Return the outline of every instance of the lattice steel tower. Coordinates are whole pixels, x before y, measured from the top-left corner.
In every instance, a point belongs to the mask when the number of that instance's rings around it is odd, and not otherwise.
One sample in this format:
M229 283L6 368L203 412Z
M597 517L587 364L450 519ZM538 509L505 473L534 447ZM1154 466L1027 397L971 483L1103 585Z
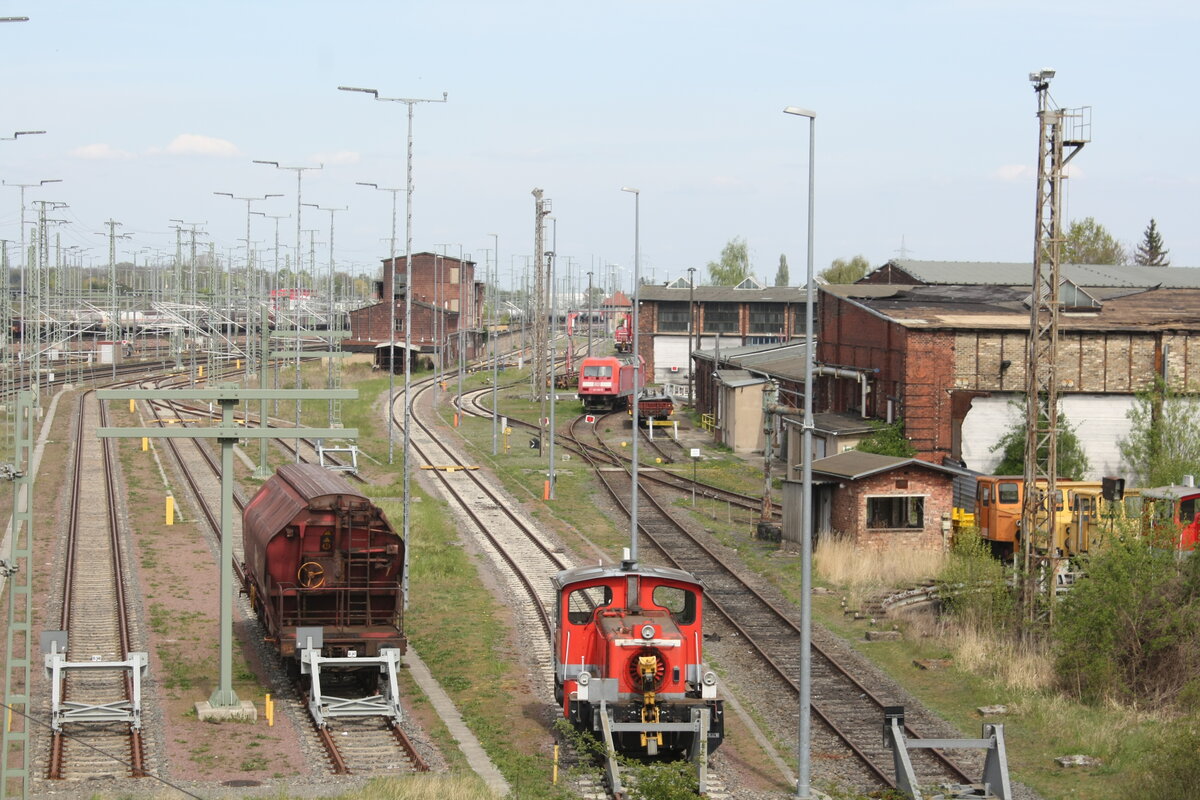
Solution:
M1035 239L1030 301L1031 312L1026 369L1026 408L1027 418L1021 534L1025 575L1024 603L1028 620L1039 618L1039 577L1044 580L1049 601L1045 607L1048 620L1052 614L1058 559L1053 534L1055 527L1055 504L1057 469L1058 405L1057 348L1063 236L1062 227L1064 168L1090 138L1090 107L1071 110L1055 108L1047 90L1055 70L1044 69L1029 74L1038 98L1039 138Z

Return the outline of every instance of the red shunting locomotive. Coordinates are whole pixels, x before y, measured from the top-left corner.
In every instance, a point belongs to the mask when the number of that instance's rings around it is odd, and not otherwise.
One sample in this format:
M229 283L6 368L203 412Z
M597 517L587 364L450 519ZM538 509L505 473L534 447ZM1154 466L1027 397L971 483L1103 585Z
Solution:
M383 648L407 649L402 625L404 556L405 543L376 505L339 475L314 464L288 464L280 467L247 505L243 517L244 572L247 591L269 639L296 671L296 627L323 627L322 657L378 656Z
M717 697L715 673L702 670L702 586L692 575L678 569L639 565L627 560L618 567L590 566L562 571L553 579L557 597L554 649L556 699L562 703L564 717L577 727L599 735L617 753L656 755L660 753L698 759L703 743L711 754L723 740L723 705Z

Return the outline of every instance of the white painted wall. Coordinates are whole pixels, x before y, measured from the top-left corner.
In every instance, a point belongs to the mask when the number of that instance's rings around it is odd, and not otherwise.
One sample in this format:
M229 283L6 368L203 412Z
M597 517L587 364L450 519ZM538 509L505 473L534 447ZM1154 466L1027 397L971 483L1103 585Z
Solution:
M1125 413L1134 405L1135 399L1132 395L1108 394L1069 394L1062 398L1062 412L1073 427L1090 462L1091 470L1084 478L1094 480L1107 475L1124 476L1118 442L1129 434L1131 424ZM1020 410L1009 402L1016 394L994 394L990 397L975 399L962 427L962 457L968 468L991 474L1000 461L1000 453L991 453L991 448L1020 415Z
M686 386L687 380L689 345L689 337L685 334L660 334L654 335L654 373L652 382L658 384L677 383ZM695 343L698 350L713 349L717 339L713 336L695 338ZM678 367L676 372L671 372L671 367ZM732 341L725 337L726 342Z

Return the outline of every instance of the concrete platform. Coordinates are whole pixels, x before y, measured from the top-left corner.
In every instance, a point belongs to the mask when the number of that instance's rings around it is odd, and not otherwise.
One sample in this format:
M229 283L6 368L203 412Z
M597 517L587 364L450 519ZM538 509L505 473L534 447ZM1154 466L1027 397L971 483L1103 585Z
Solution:
M220 722L233 720L253 722L257 720L257 708L251 700L240 701L239 706L213 707L208 700L195 702L195 708L198 718L202 721Z

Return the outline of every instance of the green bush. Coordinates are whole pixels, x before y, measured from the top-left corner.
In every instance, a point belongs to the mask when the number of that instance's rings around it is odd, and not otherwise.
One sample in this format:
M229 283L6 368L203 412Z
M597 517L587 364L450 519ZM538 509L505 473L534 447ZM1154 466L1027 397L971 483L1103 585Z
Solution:
M1130 538L1113 543L1085 564L1086 573L1062 601L1053 633L1057 676L1062 689L1089 704L1111 699L1155 706L1186 700L1196 691L1188 685L1200 665L1200 574L1194 558L1180 562L1174 550L1152 547L1142 539Z
M1005 567L992 556L987 542L981 538L979 528L969 527L959 530L954 539L949 560L937 579L944 612L954 617L965 624L999 632L1010 629L1013 618L1013 598L1005 578Z

